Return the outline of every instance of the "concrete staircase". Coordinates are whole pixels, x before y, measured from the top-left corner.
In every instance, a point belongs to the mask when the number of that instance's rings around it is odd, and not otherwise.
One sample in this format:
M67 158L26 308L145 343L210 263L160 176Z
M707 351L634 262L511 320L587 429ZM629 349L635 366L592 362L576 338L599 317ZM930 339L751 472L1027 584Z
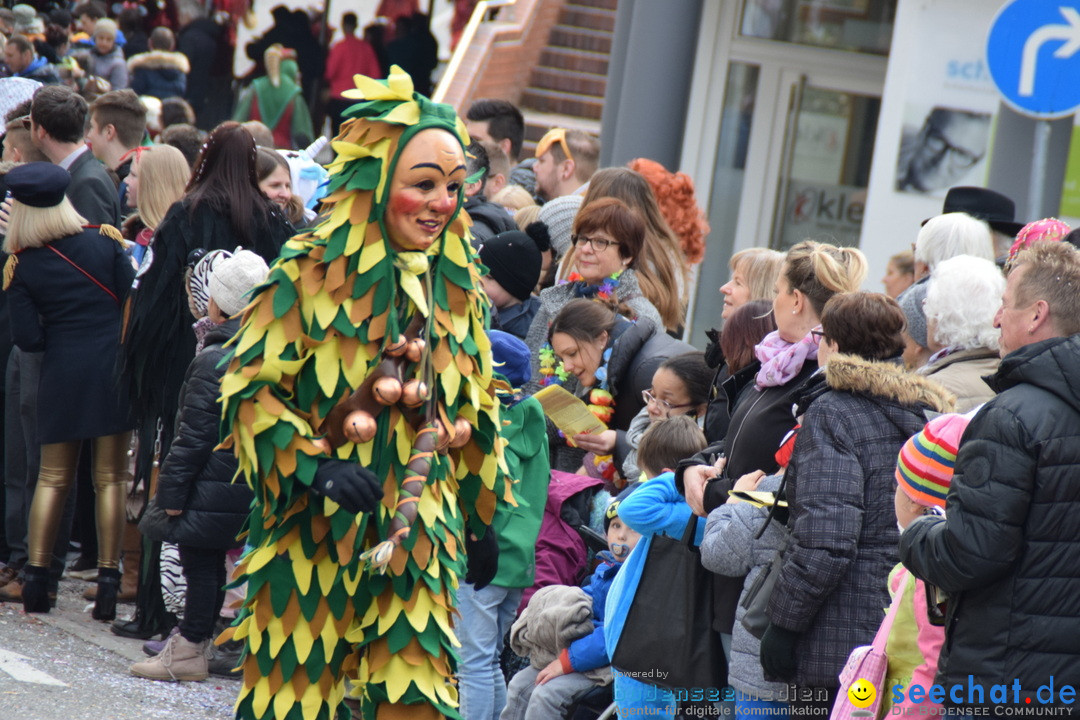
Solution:
M520 105L526 120L525 155L531 154L537 142L550 127L575 128L599 136L609 58L614 30L617 0L567 0L560 12L536 67L532 70L528 84L522 93Z

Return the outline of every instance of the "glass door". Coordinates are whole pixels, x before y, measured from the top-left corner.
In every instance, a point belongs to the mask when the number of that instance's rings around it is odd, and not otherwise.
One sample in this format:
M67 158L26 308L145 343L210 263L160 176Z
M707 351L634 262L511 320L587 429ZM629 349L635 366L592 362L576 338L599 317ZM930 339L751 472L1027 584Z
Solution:
M808 76L802 76L791 88L789 106L770 241L770 247L783 251L807 238L841 245L858 246L866 199L874 139L881 98L812 84Z

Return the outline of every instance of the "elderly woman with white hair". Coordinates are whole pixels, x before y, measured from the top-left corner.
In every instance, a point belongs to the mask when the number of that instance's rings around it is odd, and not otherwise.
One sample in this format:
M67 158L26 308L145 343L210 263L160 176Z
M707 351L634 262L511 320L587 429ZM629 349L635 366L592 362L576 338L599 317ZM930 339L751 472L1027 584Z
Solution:
M935 380L957 396L956 408L958 412L966 412L992 398L996 394L982 378L997 371L999 359L999 334L993 320L1006 284L1001 272L991 260L961 254L939 263L930 277L924 307L927 324L927 340L933 355L918 372Z
M907 326L904 335L906 345L903 356L906 365L910 370L924 366L932 354L926 332L926 317L923 311L923 302L926 296L928 279L939 264L961 254L994 261L994 249L991 231L988 224L965 213L956 212L939 215L927 221L919 231L914 247L914 273L916 282L898 296L897 300L907 319Z

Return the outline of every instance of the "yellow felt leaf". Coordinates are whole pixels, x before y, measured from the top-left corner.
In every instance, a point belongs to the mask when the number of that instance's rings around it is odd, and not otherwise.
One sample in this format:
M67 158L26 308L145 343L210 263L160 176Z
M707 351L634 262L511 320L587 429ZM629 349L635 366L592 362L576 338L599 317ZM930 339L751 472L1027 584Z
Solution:
M448 238L443 247L443 256L449 259L455 264L462 267L466 267L469 263L468 257L464 247L464 241L458 241L451 238Z
M321 588L324 595L329 595L332 589L338 566L327 557L317 565L317 569L320 588Z
M411 77L396 65L393 65L386 85L374 79L358 74L352 78L357 88L344 91L342 95L348 99L359 100L402 100L407 101L412 99L413 85Z
M363 245L365 237L365 227L361 225L355 225L350 230L347 239L345 250L345 256L353 256Z
M428 307L421 283L418 276L403 270L400 276L400 283L402 288L408 296L412 299L418 310L426 318L429 313Z
M361 253L357 270L361 274L368 272L377 264L386 258L386 250L385 243L376 243L374 244L365 246Z
M274 709L275 717L281 718L285 718L293 706L296 699L292 686L289 684L284 684L278 690L274 697Z
M414 103L402 103L385 115L385 121L405 125L415 125L420 120L420 109L418 104Z
M306 688L301 699L302 714L304 720L316 720L322 707L325 702L318 684L312 684Z
M459 393L462 376L455 366L452 364L439 374L440 380L443 386L445 394L448 399L455 398Z
M311 626L306 622L298 622L291 636L298 661L300 664L304 664L307 660L313 648L314 640L311 631Z
M269 688L269 681L265 678L260 678L252 690L253 697L252 708L256 717L263 717L270 704L271 696Z
M276 555L275 547L267 546L254 551L248 555L248 561L246 570L247 574L252 575L269 563Z
M433 526L440 514L440 507L439 503L434 497L430 490L426 486L417 505L417 512L427 526Z
M338 351L336 338L331 337L328 341L315 349L315 361L316 375L321 391L328 396L335 396L338 383L340 355Z
M332 324L340 309L339 305L325 291L321 291L317 294L308 298L313 308L315 317L319 327L328 328Z
M269 641L269 650L272 657L279 657L281 649L287 639L281 619L276 617L271 617L267 624L267 628L265 633Z

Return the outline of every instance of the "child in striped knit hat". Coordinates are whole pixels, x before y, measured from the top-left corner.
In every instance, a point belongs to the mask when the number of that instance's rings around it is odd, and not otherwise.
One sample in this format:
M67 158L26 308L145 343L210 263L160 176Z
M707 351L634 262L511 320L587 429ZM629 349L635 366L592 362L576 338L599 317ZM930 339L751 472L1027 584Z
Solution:
M934 682L939 654L944 640L944 632L934 588L929 588L899 564L890 575L889 584L894 597L903 586L903 598L886 645L889 662L886 688L899 684L905 686L904 701L892 709L892 692L884 699L881 718L888 714L917 715L945 714L943 707L929 700L918 703L912 701L905 690L916 684L928 689ZM974 411L968 414L945 414L934 419L902 446L897 462L895 508L901 532L920 515L930 512L943 512L962 435Z

